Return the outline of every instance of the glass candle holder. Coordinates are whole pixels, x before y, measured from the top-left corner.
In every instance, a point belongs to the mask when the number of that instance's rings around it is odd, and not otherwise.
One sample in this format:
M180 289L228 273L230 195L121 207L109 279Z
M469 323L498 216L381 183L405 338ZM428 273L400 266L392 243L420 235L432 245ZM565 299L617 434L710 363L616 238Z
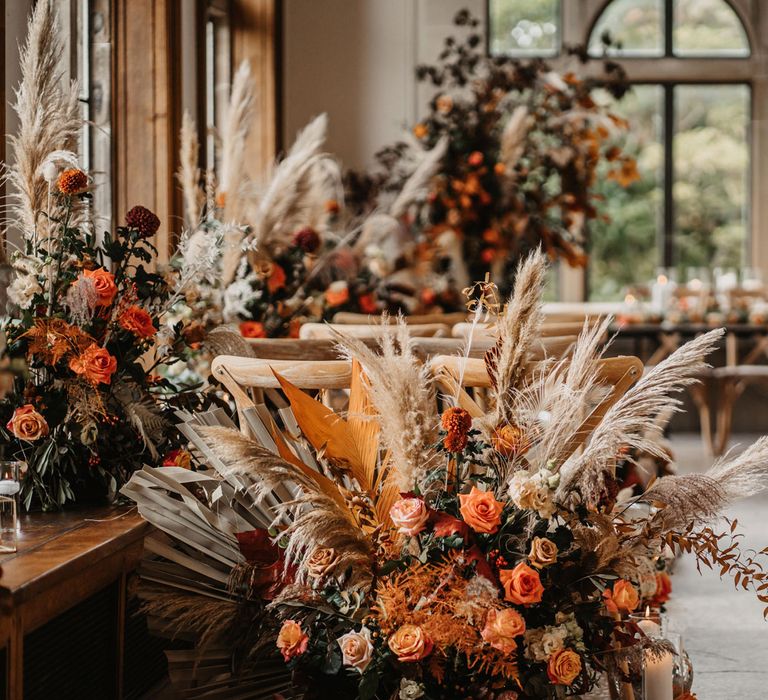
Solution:
M21 463L17 461L0 461L0 554L17 552L17 536L20 481Z
M675 656L669 651L656 654L649 649L643 652L643 700L674 700L674 678ZM649 638L659 641L664 640L663 630L666 624L660 611L648 608L644 613L634 613L630 615L630 619Z

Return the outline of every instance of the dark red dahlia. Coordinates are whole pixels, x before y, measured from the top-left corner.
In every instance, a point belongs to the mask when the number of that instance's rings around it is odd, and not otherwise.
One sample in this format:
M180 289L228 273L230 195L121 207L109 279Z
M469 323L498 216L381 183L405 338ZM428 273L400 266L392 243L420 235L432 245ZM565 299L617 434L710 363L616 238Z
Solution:
M294 234L293 241L294 245L309 253L313 253L317 251L321 243L320 235L311 227L306 227L299 230Z
M152 211L140 205L137 205L130 209L126 215L125 219L127 227L138 231L143 238L148 238L156 234L160 225L160 220Z

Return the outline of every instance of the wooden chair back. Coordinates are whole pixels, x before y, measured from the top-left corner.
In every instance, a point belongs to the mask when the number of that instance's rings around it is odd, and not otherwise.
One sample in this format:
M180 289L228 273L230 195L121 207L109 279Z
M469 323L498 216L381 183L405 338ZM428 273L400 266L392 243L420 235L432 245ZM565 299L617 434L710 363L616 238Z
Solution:
M343 325L320 323L307 323L300 326L300 339L309 339L334 338L334 329L347 335L358 338L378 338L385 331L386 327L379 324L371 324ZM411 337L450 337L451 326L440 323L431 323L429 324L409 324L408 328Z
M555 321L549 322L545 320L541 325L540 336L543 338L563 336L578 336L582 331L584 327L584 322L561 322ZM489 336L494 336L496 327L494 323L482 323L474 324L466 322L454 325L452 331L453 337L466 338L471 332L475 338L479 338ZM602 321L601 317L590 317L588 322L590 329Z
M468 313L464 312L452 312L450 313L439 313L403 316L403 318L408 325L418 325L439 323L450 326L466 321ZM333 323L341 325L369 325L373 322L381 323L381 317L377 316L347 312L339 312L333 316ZM391 324L397 321L398 316L388 316L387 322Z

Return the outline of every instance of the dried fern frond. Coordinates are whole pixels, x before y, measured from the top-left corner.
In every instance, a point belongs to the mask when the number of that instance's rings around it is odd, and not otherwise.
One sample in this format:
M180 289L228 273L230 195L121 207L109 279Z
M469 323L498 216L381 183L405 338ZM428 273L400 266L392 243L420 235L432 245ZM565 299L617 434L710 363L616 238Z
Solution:
M444 135L431 150L425 152L419 164L405 183L390 207L389 214L397 219L406 213L409 206L418 200L426 196L431 181L438 169L448 147L448 138Z
M716 329L685 344L666 359L651 369L610 408L593 433L584 451L561 470L561 484L558 490L558 497L563 501L575 490L579 490L587 502L594 503L599 499L604 486L606 473L611 469L622 446L644 452L654 456L665 457L654 434L648 434L648 428L653 425L654 418L662 411L679 409L681 399L669 395L682 391L686 387L698 381L701 374L708 366L704 360L705 356L714 350L723 333L723 329Z
M63 46L56 16L51 0L39 0L28 23L27 39L20 51L21 82L15 92L13 108L19 119L18 133L8 136L13 156L13 162L4 175L10 189L10 217L26 237L30 238L38 228L40 236L46 236L48 229L47 220L38 219L38 213L47 207L49 186L41 172L41 167L47 157L54 151L75 151L82 122L78 100L78 85L73 81L67 89L62 88L59 62ZM58 212L48 212L55 217Z
M638 500L650 503L662 503L665 507L655 516L662 522L664 530L678 529L707 523L723 512L724 508L736 500L757 494L768 488L768 437L763 436L740 455L732 459L721 458L704 474L673 475L663 477L655 481Z
M412 351L408 329L403 319L399 319L397 325L382 325L378 352L369 348L360 340L346 336L339 332L335 333L343 355L360 363L364 370L370 399L378 414L381 427L380 437L386 450L390 452L391 476L400 491L410 491L422 482L434 458L434 453L430 446L436 442L438 421L433 381L428 367L421 364Z
M163 440L166 432L170 427L170 423L163 415L160 408L152 399L142 395L141 391L135 386L125 382L121 382L113 388L113 395L123 408L131 423L141 437L153 460L157 461L160 457L157 447Z
M273 506L280 515L290 515L290 524L280 532L287 544L285 550L286 561L297 565L299 581L306 578L305 560L318 548L332 548L339 557L334 571L341 573L351 567L353 580L364 581L371 577L372 544L355 522L352 513L331 496L308 472L274 454L255 441L230 428L200 426L199 430L213 452L227 468L224 474L250 478L248 492L256 504L266 500L275 490L293 483L299 491L295 498Z
M519 264L515 280L514 291L498 323L497 330L498 340L494 348L485 355L496 404L489 422L495 425L513 422L514 399L513 392L522 379L528 362L531 345L537 339L542 318L541 310L546 271L546 256L539 249Z
M205 197L204 193L201 188L201 172L199 166L199 143L196 124L189 112L185 110L180 131L179 166L176 176L181 186L184 202L186 225L191 228L196 227L200 220Z

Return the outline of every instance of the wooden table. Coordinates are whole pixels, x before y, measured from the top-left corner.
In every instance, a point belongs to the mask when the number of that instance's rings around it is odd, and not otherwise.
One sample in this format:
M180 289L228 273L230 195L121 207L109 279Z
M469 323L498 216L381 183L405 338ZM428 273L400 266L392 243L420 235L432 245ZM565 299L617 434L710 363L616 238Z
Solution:
M25 677L25 646L33 643L47 655L49 642L64 648L67 644L66 635L56 635L52 628L51 636L65 636L57 641L30 637L68 611L109 589L109 598L101 598L100 609L110 620L85 620L93 625L107 624L107 640L113 634L114 649L105 652L113 662L114 668L100 669L103 684L112 685L113 692L101 697L122 698L126 587L126 577L137 565L142 554L144 537L150 527L132 507L93 507L60 513L21 514L17 553L0 556L0 647L5 648L5 698L13 699L43 695L45 667L55 668L55 658L50 658L40 670L27 668ZM83 697L93 697L89 691L89 671L86 659L82 666ZM55 697L69 697L63 672L62 687ZM77 617L72 619L72 628L76 627Z

